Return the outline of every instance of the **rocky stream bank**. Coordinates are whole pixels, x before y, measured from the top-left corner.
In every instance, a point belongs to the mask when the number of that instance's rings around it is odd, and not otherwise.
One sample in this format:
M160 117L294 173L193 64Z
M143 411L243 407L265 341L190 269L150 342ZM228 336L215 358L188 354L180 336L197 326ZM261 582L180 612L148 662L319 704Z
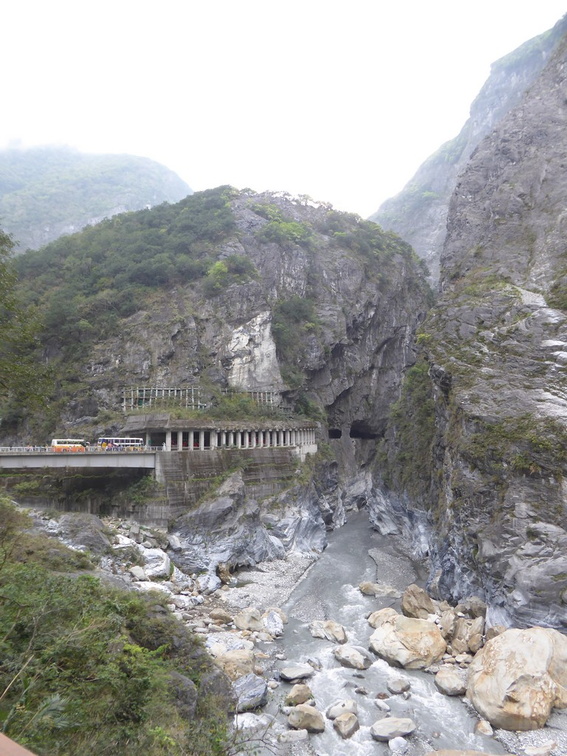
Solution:
M430 598L415 582L420 578L400 542L371 531L365 512L352 514L347 525L334 533L324 554L291 551L285 557L234 572L218 567L216 573L188 574L174 565L183 544L176 535L119 519L102 521L91 515L67 513L57 519L34 511L35 524L71 546L98 555L97 575L130 590L157 591L166 596L169 609L201 638L207 651L231 681L235 698L237 732L243 743L241 752L252 745L267 754L406 754L413 756L456 753L513 754L517 756L560 756L567 753L567 716L560 711L567 706L567 638L555 630L539 628L518 629L487 625L485 604L474 596L456 606Z

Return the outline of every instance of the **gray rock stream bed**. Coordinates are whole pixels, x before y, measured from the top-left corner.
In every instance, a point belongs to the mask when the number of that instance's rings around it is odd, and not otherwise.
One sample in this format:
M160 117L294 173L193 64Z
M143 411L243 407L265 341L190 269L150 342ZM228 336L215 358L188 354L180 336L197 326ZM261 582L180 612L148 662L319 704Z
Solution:
M315 673L306 681L312 692L317 709L324 714L332 704L349 699L356 700L360 729L346 741L335 731L332 720L326 719L325 730L298 742L274 745L277 735L288 731L284 700L292 685L283 681L272 693L262 715L248 714L239 716L239 726L246 728L273 721L266 736L273 744L259 753L331 756L361 756L400 753L416 756L443 749L474 750L489 754L530 754L530 749L556 741L557 746L543 750L552 755L563 754L565 715L555 713L545 730L520 733L496 732L495 736L488 736L474 731L479 719L472 707L462 698L445 696L435 688L433 675L422 671L396 669L376 657L368 669L358 670L341 666L333 654L338 645L312 636L308 625L315 620L334 620L346 628L349 644L367 650L372 629L366 619L369 613L385 607L400 609L399 596L409 584L422 581L418 571L399 543L372 530L364 512L350 515L348 524L332 534L327 548L304 574L281 607L290 618L283 635L264 649L274 658L273 674L277 677L279 669L292 664L311 664ZM415 732L404 741L378 742L370 734L371 725L385 716L411 718L417 725ZM364 596L357 586L365 580L384 585L384 595ZM392 695L387 686L395 680L409 683L409 691Z

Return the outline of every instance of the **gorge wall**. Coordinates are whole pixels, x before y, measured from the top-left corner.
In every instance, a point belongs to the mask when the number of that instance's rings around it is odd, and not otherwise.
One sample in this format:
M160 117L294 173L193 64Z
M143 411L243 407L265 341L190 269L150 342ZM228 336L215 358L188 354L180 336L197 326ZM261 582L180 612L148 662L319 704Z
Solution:
M199 386L214 406L225 390L281 392L286 408L320 422L320 458L286 475L280 491L255 490L241 470L228 471L218 490L176 523L197 567L213 571L221 562L234 567L283 554L292 547L324 549L326 529L341 525L347 509L367 506L374 526L384 533L400 533L431 566L430 586L442 597L456 599L477 592L490 603L492 622L567 627L567 568L565 519L567 310L565 226L567 146L565 84L566 42L562 25L532 47L524 77L512 75L513 90L504 112L491 106L488 120L478 115L474 141L496 124L477 146L459 178L440 171L444 192L457 182L447 213L447 234L441 258L441 294L434 306L421 263L405 241L371 223L306 198L223 187L194 195L176 205L123 216L22 259L22 290L48 314L41 354L59 376L56 391L44 413L17 415L11 426L4 415L1 432L4 443L44 441L55 434L92 437L118 433L125 422L120 396L124 386ZM514 66L505 66L507 73L491 91L493 102Z
M285 409L319 422L320 459L301 468L298 462L272 482L264 472L261 483L250 478L250 470L215 470L222 480L218 506L208 494L200 525L198 512L191 518L198 564L214 566L217 551L232 567L282 553L285 544L323 549L326 530L344 522L345 508L364 506L373 490L369 468L376 451L376 441L385 431L391 404L398 398L403 375L415 360L415 332L432 301L420 261L404 241L374 224L306 198L223 188L196 194L176 205L123 216L21 258L21 288L39 300L48 317L42 337L43 355L58 377L55 393L44 413L29 413L19 425L2 424L3 443L46 443L55 435L92 438L120 434L126 419L121 403L124 386L198 387L211 413L229 390L272 391L282 395ZM195 487L187 476L170 484L167 495L174 504L169 516L196 505ZM110 286L128 276L138 276L141 269L145 286ZM147 505L164 520L163 495ZM169 282L159 280L169 263L174 271ZM181 406L160 407L157 411L184 412ZM64 297L61 291L61 277L67 277ZM155 268L147 268L157 248ZM226 412L238 411L227 399ZM123 306L128 290L136 294Z
M414 375L414 383L405 390L406 405L395 414L389 432L388 466L392 487L423 502L435 525L430 550L436 574L432 582L442 595L457 597L476 590L490 600L493 620L567 628L567 559L566 546L567 398L564 367L567 362L566 266L567 148L567 39L563 36L545 69L517 107L510 111L478 146L457 184L448 213L447 236L441 260L441 295L419 335L422 370ZM408 434L407 423L413 409L421 442L417 443ZM413 454L414 479L408 483L400 466Z
M528 41L512 52L494 63L488 79L471 106L470 116L458 136L441 146L438 151L427 159L400 193L384 202L370 218L385 228L396 232L411 244L419 256L427 262L433 281L438 282L440 274L440 259L445 239L449 202L459 176L474 150L504 116L519 103L523 95L537 78L567 28L567 19L563 19L547 32Z

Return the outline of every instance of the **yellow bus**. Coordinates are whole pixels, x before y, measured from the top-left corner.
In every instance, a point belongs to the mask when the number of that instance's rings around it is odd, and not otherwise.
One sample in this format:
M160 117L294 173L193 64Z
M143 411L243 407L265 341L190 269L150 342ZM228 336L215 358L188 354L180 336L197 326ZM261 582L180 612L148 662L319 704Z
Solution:
M52 439L51 446L51 451L56 452L85 452L89 445L88 442L83 439Z

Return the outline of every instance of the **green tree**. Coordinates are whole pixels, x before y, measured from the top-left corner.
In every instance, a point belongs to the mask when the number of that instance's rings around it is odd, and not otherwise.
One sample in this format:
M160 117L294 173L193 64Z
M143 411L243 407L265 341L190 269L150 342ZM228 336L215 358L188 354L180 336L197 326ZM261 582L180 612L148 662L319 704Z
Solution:
M48 384L48 372L38 359L39 342L37 336L40 325L37 311L32 307L25 307L18 298L16 291L16 277L11 260L11 253L14 245L12 239L4 232L0 230L0 406L10 400L21 404L39 401L46 392Z

